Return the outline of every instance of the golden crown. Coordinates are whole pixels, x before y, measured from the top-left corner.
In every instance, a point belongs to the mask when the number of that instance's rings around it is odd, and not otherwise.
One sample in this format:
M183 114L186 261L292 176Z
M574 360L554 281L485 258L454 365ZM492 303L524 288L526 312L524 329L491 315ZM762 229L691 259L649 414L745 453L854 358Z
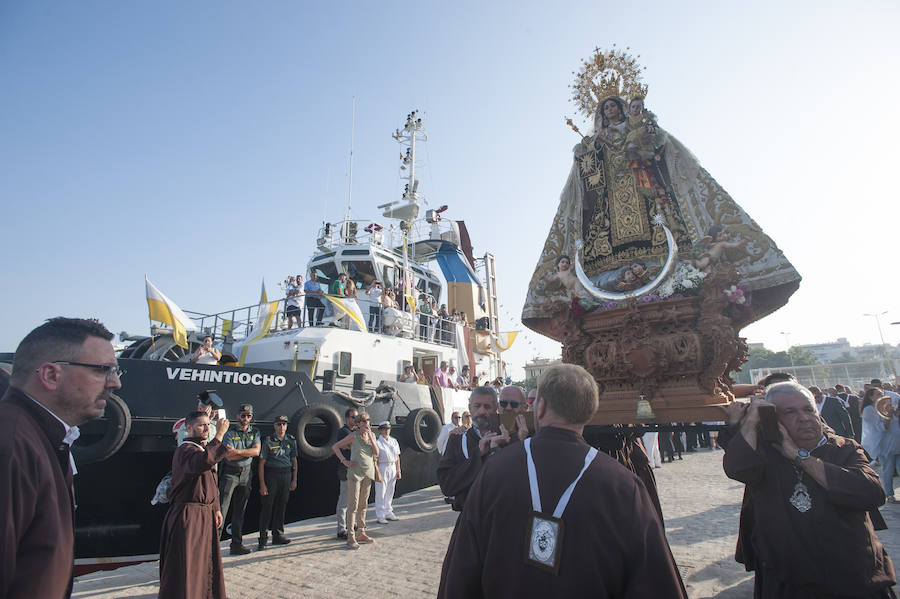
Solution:
M569 86L572 90L571 100L584 116L592 120L601 101L612 96L628 99L639 96L646 97L648 86L642 82L642 72L646 68L638 64L637 60L640 56L632 56L627 51L631 49L627 46L624 51L616 49L614 43L612 48L606 51L596 48L590 58L582 61L582 66L579 72L574 72L575 82Z

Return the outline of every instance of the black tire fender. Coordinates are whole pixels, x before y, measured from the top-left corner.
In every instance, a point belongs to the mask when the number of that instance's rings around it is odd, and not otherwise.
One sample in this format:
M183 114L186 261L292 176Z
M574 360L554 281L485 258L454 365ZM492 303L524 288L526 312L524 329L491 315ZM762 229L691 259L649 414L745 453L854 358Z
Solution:
M78 440L72 445L72 452L77 464L90 464L106 460L119 451L126 441L131 431L132 417L130 410L125 402L115 394L111 394L107 402L105 413L106 427L102 436L98 441L88 444L83 444Z
M297 440L298 449L302 456L313 461L323 461L333 456L332 445L336 442L338 433L342 425L341 417L335 409L328 405L320 404L302 408L295 413L291 419ZM323 446L316 445L310 442L305 429L316 419L320 419L328 429L328 440Z
M437 441L442 425L439 417L436 411L430 408L419 408L411 411L405 421L403 432L406 444L417 451L424 452L431 452L437 450Z

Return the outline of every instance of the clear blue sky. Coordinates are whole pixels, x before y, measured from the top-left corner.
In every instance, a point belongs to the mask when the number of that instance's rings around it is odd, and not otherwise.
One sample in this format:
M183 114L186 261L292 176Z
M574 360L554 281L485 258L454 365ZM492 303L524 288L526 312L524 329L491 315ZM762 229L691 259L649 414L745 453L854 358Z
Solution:
M596 46L630 46L647 68L648 106L781 247L805 280L786 308L743 331L749 340L782 350L787 330L792 343L822 342L846 335L852 343L879 342L874 320L861 314L888 311L882 322L887 342L900 341L898 295L895 250L899 117L893 105L900 94L900 46L896 45L897 2L620 3L592 2L315 3L311 2L51 2L8 0L0 5L0 178L3 296L0 300L0 350L12 350L24 334L47 317L62 314L100 317L114 331L148 332L143 274L184 309L213 312L256 302L262 277L272 292L287 274L303 270L324 217L340 220L346 204L352 97L357 99L353 184L353 215L373 219L376 205L398 198L402 188L392 132L415 107L425 114L429 137L420 189L432 205L449 204L447 216L467 221L478 254L491 250L496 256L504 329L516 329L523 299L571 163L571 148L578 140L562 120L575 112L568 100L572 73ZM511 365L558 352L558 346L529 331L506 356Z

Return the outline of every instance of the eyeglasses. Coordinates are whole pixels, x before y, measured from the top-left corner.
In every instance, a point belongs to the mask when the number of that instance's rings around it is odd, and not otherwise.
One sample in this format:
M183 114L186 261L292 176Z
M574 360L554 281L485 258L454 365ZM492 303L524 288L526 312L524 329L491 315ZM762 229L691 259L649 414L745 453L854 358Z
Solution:
M499 403L500 407L506 408L507 406L512 408L514 409L518 408L521 404L523 402L516 401L512 401L500 400Z
M108 382L113 380L114 378L123 376L124 372L117 364L113 365L93 364L59 360L50 363L56 364L69 365L89 368L103 372Z

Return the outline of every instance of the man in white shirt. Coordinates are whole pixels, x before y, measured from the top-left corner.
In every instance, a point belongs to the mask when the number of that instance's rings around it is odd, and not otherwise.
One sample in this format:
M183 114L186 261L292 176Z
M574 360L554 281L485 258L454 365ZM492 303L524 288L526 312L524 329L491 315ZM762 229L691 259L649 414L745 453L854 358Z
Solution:
M369 302L369 312L368 327L371 332L379 332L381 329L381 296L383 291L381 283L375 279L365 293Z
M460 413L455 411L451 416L451 422L444 425L442 428L437 440L437 446L439 454L443 455L445 451L449 436L452 431L460 426Z
M303 282L301 274L291 278L287 289L286 298L285 316L287 320L287 328L291 329L295 321L299 329L302 325L302 309L300 305L300 301L303 289Z
M390 436L391 426L390 421L385 421L379 424L379 434L376 440L378 450L377 467L381 476L381 481L375 481L375 508L377 521L382 524L387 524L387 521L395 521L400 519L393 513L392 502L396 483L402 476L400 465L400 448L397 440Z

